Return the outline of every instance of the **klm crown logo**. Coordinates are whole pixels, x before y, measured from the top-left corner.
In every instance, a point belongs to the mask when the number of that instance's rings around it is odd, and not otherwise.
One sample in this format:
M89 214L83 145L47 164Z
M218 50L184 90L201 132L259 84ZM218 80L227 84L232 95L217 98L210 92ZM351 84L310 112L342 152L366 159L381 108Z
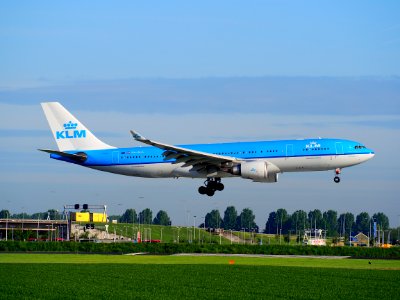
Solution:
M76 129L76 127L79 125L76 123L72 123L72 121L69 121L69 123L66 123L63 125L65 130L69 130Z
M58 131L56 131L56 139L71 139L82 138L86 138L86 130L77 130L76 128L78 127L78 123L73 123L72 121L68 121L70 122L63 124L64 130Z

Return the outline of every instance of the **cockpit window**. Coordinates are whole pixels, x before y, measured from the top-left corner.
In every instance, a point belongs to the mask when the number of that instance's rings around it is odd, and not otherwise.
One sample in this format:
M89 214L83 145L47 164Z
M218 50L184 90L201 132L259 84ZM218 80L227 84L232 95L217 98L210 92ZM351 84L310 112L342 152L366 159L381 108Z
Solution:
M366 149L366 147L362 145L357 145L356 144L355 149Z

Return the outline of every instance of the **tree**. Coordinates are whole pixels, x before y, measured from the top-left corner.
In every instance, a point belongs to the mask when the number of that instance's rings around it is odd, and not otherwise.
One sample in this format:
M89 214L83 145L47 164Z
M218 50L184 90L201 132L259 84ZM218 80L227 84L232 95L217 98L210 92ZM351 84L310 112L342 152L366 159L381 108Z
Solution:
M389 229L389 220L387 216L383 213L381 212L377 212L379 213L375 213L372 217L372 219L376 221L379 226L380 229L385 230Z
M0 211L0 217L1 219L5 219L10 218L10 212L8 210L4 210L4 209Z
M49 212L37 212L39 213L35 213L31 215L31 219L33 219L38 220L36 219L42 220L47 219L48 213Z
M157 214L153 221L153 224L158 225L169 226L171 225L171 221L166 211L162 210L160 210Z
M320 229L325 228L325 226L322 215L321 211L317 209L313 210L308 213L308 217L310 225L311 228L315 228Z
M306 212L302 210L297 210L291 215L290 220L291 226L291 230L292 230L297 233L298 231L303 230L303 232L305 228L308 227L308 221L307 219L308 217Z
M230 206L228 207L227 207L224 213L223 224L223 228L226 230L232 230L236 228L236 226L237 212L234 206Z
M221 226L222 221L219 210L212 210L211 212L206 214L205 219L205 226L208 228L220 228Z
M354 226L354 216L352 213L346 212L348 213L341 214L337 220L340 236L348 236L352 230Z
M276 211L277 233L275 234L280 234L280 232L278 232L278 228L282 230L282 233L287 233L288 229L287 227L288 223L289 216L286 210L282 208L281 208Z
M152 216L152 212L148 207L141 212L139 214L139 223L144 224L152 224L152 220L153 220Z
M269 215L268 220L267 220L264 232L269 234L273 234L273 233L277 232L277 217L276 212L271 212Z
M359 232L363 232L364 234L368 234L370 225L370 218L368 213L367 212L363 212L356 216L356 218L355 231Z
M251 209L247 208L244 208L241 213L237 218L237 225L241 224L240 225L240 229L244 228L246 230L250 232L250 231L255 230L257 233L258 231L258 227L256 223L255 222L255 217Z
M47 212L46 218L49 218L51 220L57 220L61 219L61 216L58 210L53 209L49 209Z
M115 220L118 222L122 222L121 221L122 216L118 215L108 215L108 221L109 219L111 223L114 219Z
M121 216L120 221L122 223L137 223L138 221L137 214L135 210L135 209L130 208L132 209L127 209L123 215Z
M329 210L323 213L323 219L325 223L327 231L327 235L331 237L334 237L338 235L337 226L337 212L333 210Z

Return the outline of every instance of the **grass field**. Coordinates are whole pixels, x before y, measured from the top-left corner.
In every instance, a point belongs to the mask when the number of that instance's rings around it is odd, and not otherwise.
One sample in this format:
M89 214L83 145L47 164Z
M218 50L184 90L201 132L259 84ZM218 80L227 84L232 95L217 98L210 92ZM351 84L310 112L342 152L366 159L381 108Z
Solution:
M225 299L229 298L244 299L288 298L294 299L339 298L343 299L356 298L368 299L377 298L396 299L399 293L400 271L400 261L394 260L319 259L315 258L258 258L223 256L141 256L54 254L0 254L0 294L2 299L58 299L63 298L86 299L90 298L107 299L111 298L162 299L192 298L201 299Z

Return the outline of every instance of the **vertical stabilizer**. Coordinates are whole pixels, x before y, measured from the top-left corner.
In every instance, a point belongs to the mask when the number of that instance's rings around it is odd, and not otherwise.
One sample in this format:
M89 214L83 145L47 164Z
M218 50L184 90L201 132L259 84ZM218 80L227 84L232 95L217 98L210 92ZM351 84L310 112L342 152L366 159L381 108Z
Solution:
M115 148L103 142L96 137L77 119L58 102L47 102L41 104L50 127L60 151L79 150L85 150L108 149Z

